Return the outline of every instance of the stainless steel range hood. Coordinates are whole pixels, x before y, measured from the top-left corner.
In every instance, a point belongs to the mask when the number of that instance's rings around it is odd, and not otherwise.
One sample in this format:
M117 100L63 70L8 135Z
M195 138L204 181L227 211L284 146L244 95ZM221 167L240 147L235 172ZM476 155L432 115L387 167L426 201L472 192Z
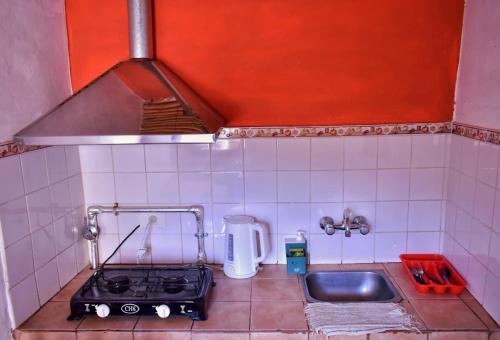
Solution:
M218 131L224 123L224 119L202 98L165 65L154 59L152 16L152 0L128 0L129 16L130 60L119 63L45 115L15 135L14 140L21 144L32 145L116 144L159 143L214 143Z

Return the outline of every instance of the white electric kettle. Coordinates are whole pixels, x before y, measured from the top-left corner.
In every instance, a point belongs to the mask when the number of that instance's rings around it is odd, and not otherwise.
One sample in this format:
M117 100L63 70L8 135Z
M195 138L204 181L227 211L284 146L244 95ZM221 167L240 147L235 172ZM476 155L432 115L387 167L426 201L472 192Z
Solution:
M225 232L225 245L224 274L232 278L242 279L254 276L258 270L259 263L263 261L267 254L267 234L264 229L264 225L251 216L240 215L224 216ZM257 241L256 232L259 233L260 257L257 248Z

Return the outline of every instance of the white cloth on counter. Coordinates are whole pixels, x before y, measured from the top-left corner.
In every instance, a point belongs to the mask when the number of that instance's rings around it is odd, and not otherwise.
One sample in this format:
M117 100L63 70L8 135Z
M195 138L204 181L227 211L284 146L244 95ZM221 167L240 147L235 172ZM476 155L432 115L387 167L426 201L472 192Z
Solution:
M360 302L353 303L310 303L306 305L305 310L306 316L310 326L318 334L322 334L326 336L339 335L353 335L375 333L393 330L415 331L420 332L421 325L403 307L396 303Z

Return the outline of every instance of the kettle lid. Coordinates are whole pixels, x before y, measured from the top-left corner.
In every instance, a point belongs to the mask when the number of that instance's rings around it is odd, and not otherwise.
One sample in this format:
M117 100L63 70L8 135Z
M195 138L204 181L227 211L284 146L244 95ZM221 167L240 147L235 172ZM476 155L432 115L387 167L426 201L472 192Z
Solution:
M224 221L228 223L235 224L246 224L253 223L255 222L255 218L251 216L245 215L226 215L228 216L224 216Z

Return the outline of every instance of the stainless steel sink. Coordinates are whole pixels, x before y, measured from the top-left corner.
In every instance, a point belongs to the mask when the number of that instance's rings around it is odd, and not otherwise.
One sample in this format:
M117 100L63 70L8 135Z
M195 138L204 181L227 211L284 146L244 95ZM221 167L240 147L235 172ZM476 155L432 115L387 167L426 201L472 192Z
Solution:
M306 299L310 302L401 302L401 297L383 270L371 270L369 271L328 271L308 272L302 276L302 283Z

